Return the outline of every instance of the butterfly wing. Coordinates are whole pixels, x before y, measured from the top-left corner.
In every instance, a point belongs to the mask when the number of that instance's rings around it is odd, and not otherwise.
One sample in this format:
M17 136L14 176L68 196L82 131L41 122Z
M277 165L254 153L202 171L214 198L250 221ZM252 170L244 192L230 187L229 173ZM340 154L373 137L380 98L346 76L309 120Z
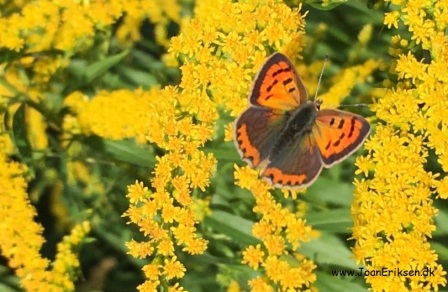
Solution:
M281 133L287 122L286 117L282 111L259 107L250 107L235 121L235 134L234 141L237 149L241 157L248 162L251 167L258 167L260 163L266 160L273 145L277 139L277 136Z
M348 112L331 109L324 109L319 111L313 128L312 133L322 157L323 164L327 168L339 162L350 155L359 148L367 137L370 131L370 125L364 117Z
M298 105L307 101L307 92L293 65L286 56L280 53L273 53L262 66L255 79L249 98L249 100L252 105L284 110L291 110L297 107Z
M297 143L293 143L283 148L281 153L280 153L271 159L262 174L270 183L276 187L293 189L304 188L312 184L317 178L321 171L323 166L319 149L311 134L307 134Z

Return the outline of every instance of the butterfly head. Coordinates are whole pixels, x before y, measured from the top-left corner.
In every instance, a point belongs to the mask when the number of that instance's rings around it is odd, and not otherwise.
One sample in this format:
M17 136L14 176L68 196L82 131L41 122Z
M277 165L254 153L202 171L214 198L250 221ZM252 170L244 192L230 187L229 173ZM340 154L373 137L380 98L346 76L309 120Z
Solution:
M318 111L320 110L320 106L321 106L323 102L321 99L317 99L313 102L315 106Z

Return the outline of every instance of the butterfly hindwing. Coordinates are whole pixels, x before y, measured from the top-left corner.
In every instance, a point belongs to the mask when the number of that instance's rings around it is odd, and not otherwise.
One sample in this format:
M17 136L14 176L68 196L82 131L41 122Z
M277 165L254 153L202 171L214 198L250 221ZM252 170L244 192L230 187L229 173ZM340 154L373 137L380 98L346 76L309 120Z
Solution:
M258 107L250 107L235 121L235 136L234 140L237 148L242 158L248 162L251 166L256 167L268 157L269 152L276 140L278 135L286 125L286 117L282 112L271 109Z
M306 187L313 183L320 173L323 166L320 153L318 147L310 134L306 134L302 139L283 148L281 153L269 158L269 163L262 173L262 176L266 178L271 184L277 187L286 187L291 189L302 188Z
M318 113L312 132L314 138L321 154L323 163L327 168L335 164L351 154L360 147L370 132L370 125L364 117L348 112L331 109L321 109Z
M249 99L250 103L253 105L283 110L290 110L295 108L300 104L307 101L307 93L302 81L296 72L294 67L287 57L280 53L273 53L263 65L255 79Z

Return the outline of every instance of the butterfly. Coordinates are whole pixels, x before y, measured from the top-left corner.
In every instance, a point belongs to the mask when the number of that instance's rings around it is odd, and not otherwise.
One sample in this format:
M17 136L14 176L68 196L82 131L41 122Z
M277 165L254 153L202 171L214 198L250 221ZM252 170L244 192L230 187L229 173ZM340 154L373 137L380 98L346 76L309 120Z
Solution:
M323 101L319 100L312 101L308 99L307 91L290 60L284 55L280 53L273 53L263 64L256 77L249 95L249 107L235 120L234 141L237 149L241 157L253 168L260 169L261 176L274 186L281 188L297 189L304 188L312 184L318 177L323 167L328 168L342 161L359 148L370 133L370 125L364 117L345 111L333 109L319 109Z

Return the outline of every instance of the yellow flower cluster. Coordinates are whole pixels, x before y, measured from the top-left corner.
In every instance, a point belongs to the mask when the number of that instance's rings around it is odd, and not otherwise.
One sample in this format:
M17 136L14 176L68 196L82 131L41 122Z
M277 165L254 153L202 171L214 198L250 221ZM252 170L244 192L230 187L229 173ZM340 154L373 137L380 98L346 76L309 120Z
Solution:
M64 51L76 51L90 45L96 32L103 31L125 13L127 19L139 19L138 23L132 22L138 30L138 25L146 16L155 24L162 23L166 24L169 19L179 22L180 8L176 1L163 1L159 0L149 1L136 0L126 1L119 0L101 1L60 1L40 0L38 1L26 1L29 3L15 3L22 11L12 13L0 19L0 47L14 51L39 52L54 49ZM129 28L118 34L123 37L128 34ZM136 32L132 32L134 41Z
M128 138L135 138L137 142L144 143L146 137L144 133L147 129L147 123L150 118L150 105L155 99L159 98L159 90L142 91L141 89L133 91L128 90L102 91L98 93L90 99L85 95L80 92L75 92L66 97L64 101L65 106L70 110L70 114L65 116L63 125L64 131L67 135L73 135L83 133L87 135L94 134L109 139L116 140Z
M206 1L198 1L194 19L183 26L181 35L173 38L169 51L176 56L183 58L181 88L189 98L179 102L194 111L222 106L236 116L247 106L247 94L254 75L267 56L274 51L281 51L291 56L297 56L304 44L303 32L304 22L299 10L289 8L280 1L248 1L237 3L225 0L221 0L211 5ZM236 169L237 184L252 191L257 201L257 205L254 210L263 215L262 220L255 225L253 231L256 236L263 240L263 246L249 246L243 255L245 263L255 269L262 266L267 278L258 277L249 283L253 291L260 291L260 287L275 284L285 289L309 287L316 279L312 271L316 266L309 260L296 260L294 265L280 258L290 250L297 248L301 242L309 240L312 233L311 228L295 214L284 208L273 199L266 185L258 180L255 172L247 168Z
M306 242L317 236L316 232L312 230L311 226L307 225L305 220L300 217L289 209L276 202L270 191L270 186L263 181L257 179L258 173L247 166L242 168L236 167L235 178L238 185L251 191L255 198L256 204L254 211L262 216L260 221L254 224L252 232L257 238L261 239L263 245L249 246L243 253L243 263L245 263L255 270L257 270L261 267L264 277L257 277L249 282L252 291L273 291L273 287L278 287L279 291L300 290L310 288L311 284L315 282L317 276L312 272L316 267L313 261L305 259L300 255L293 252L299 247L301 242Z
M152 185L155 192L151 192L140 183L129 186L128 196L131 206L126 213L130 221L138 225L140 229L150 240L146 242L138 242L132 241L128 243L130 254L136 257L156 256L144 269L147 281L138 288L142 291L150 291L159 285L175 278L182 278L185 272L185 268L175 255L175 245L182 246L182 251L192 254L202 254L208 242L197 236L195 225L199 219L196 215L196 202L202 203L193 199L191 190L198 189L204 191L208 185L210 177L215 168L216 161L214 157L199 150L207 140L211 139L213 132L211 125L213 121L207 113L195 116L203 123L194 123L192 115L180 107L179 102L184 96L175 88L168 87L158 92L157 96L150 99L151 103L146 109L149 115L147 119L147 139L166 151L166 154L157 158ZM178 287L175 283L171 288Z
M75 289L73 281L79 278L80 274L80 264L78 256L79 251L79 247L86 236L90 231L91 227L89 221L85 221L74 226L69 235L64 236L61 242L57 246L57 253L56 258L52 265L52 272L64 276L64 278L58 279L58 285L65 291L74 291Z
M323 100L322 108L326 108L328 107L333 108L337 107L344 98L348 95L355 85L365 81L372 73L372 72L378 68L379 62L374 60L367 60L364 64L360 65L356 65L351 67L345 68L332 78L332 85L329 89L325 94L319 95L319 99Z
M174 253L174 245L184 246L183 250L191 254L203 253L207 243L196 236L195 221L192 211L195 203L191 194L194 189L205 191L216 164L214 157L199 150L205 142L213 138L214 126L218 117L217 107L223 107L236 116L246 107L247 93L254 74L270 52L280 50L293 56L299 52L303 43L303 19L298 10L291 9L281 1L247 1L239 4L228 0L219 0L210 5L210 1L197 1L194 18L183 24L180 35L172 39L168 59L180 58L184 62L181 67L182 77L179 88L165 87L149 105L147 139L166 151L164 155L158 157L151 184L154 192L139 183L129 186L128 198L132 204L125 215L132 222L137 224L142 232L151 239L147 242L128 242L129 252L136 257L154 256L152 262L144 268L147 281L138 288L142 291L148 291L184 275L185 269ZM276 272L283 273L281 287L308 287L315 279L313 263L304 259L295 267L280 259L289 246L296 248L310 237L311 229L304 221L275 202L264 185L260 183L260 203L258 207L260 213L270 211L258 225L260 239L265 239L266 256L257 263L263 265L274 284L281 280ZM238 181L242 184L259 181L253 175L248 181L246 176ZM261 278L251 284L256 291L258 284ZM277 227L272 233L268 233L269 226ZM182 289L176 284L169 286L173 289ZM261 207L264 201L266 209ZM252 259L250 265L256 265ZM256 189L250 189L257 194Z
M161 42L166 43L166 34L165 27L169 21L179 21L180 7L175 1L118 0L104 1L62 1L38 0L36 1L0 1L1 8L0 27L0 48L4 62L0 67L0 105L11 113L15 111L16 105L25 102L34 106L26 108L27 133L33 151L46 150L48 143L45 131L48 127L49 116L42 117L58 107L55 96L59 96L61 87L54 79L62 79L65 74L57 75L58 71L67 67L72 56L86 51L97 43L99 38L105 35L110 35L114 24L125 14L134 19L139 19L139 25L146 16L156 27L156 35ZM48 270L50 262L39 254L43 242L42 227L34 221L35 211L29 202L24 175L25 169L23 165L10 160L7 155L12 153L9 139L3 134L0 139L0 158L2 170L0 177L0 190L2 198L2 234L0 244L2 255L8 258L8 264L15 269L24 289L28 291L65 291L72 290L78 264L74 254L69 252L69 248L75 246L75 241L62 244L52 271ZM101 92L89 103L81 93L75 93L65 101L71 111L70 115L65 115L63 127L65 137L79 133L94 134L112 139L134 137L140 142L146 140L143 127L148 117L143 112L149 108L137 104L156 99L153 92L145 93L138 91L131 93L127 91L117 91L111 94ZM68 179L70 184L80 180L91 191L103 192L103 182L94 179L87 166L79 161L68 164ZM117 31L117 37L124 42L128 28L126 19ZM78 235L89 230L86 226L74 229ZM203 179L199 176L192 179L196 185L202 185ZM190 242L192 251L200 248L198 242ZM71 146L69 151L79 151L75 144ZM75 106L85 106L84 112ZM5 133L4 124L0 132ZM115 101L110 107L106 104ZM68 240L74 240L71 236Z
M71 250L77 246L89 230L89 226L84 223L73 230L72 234L59 246L53 268L49 270L50 261L42 257L39 252L44 242L42 226L34 221L37 212L31 205L26 191L27 185L25 178L26 169L24 165L11 161L8 157L12 149L12 144L7 135L3 134L0 137L0 208L1 224L0 248L2 255L8 258L8 265L15 270L15 274L19 277L21 286L27 291L66 291L74 289L74 283L79 273L79 263L75 254Z
M139 0L137 5L131 5L130 8L126 7L126 13L123 18L122 23L118 29L116 35L118 40L122 43L128 43L131 45L136 41L138 41L141 37L140 28L144 20L148 19L155 27L154 29L155 33L155 39L160 45L168 46L169 42L168 37L167 27L170 21L180 23L181 7L178 0L161 0L143 1ZM125 5L129 5L127 1Z
M180 22L180 7L175 0L166 1L156 0L151 1L141 0L124 1L120 0L102 1L62 1L40 0L37 1L12 1L2 4L2 15L0 19L0 49L4 50L9 62L8 67L0 66L3 78L23 93L26 93L28 98L39 100L44 98L45 89L54 92L55 88L48 88L50 78L58 71L67 67L70 59L74 54L86 51L93 46L100 36L111 34L112 27L122 15L127 15L117 31L117 38L123 42L136 40L140 38L139 27L142 21L147 18L156 25L156 35L162 44L167 44L166 27L169 21ZM11 88L8 88L8 96L12 95ZM23 78L24 71L30 80ZM0 85L0 92L4 89Z
M182 57L184 63L181 68L182 72L181 88L194 97L181 102L191 108L200 108L205 106L197 102L206 99L205 107L223 106L230 111L233 116L237 116L247 105L247 93L251 85L253 76L269 54L275 51L280 51L292 57L298 56L304 44L303 20L301 15L297 9L292 9L285 5L281 1L271 0L261 2L255 1L246 1L238 3L224 0L219 0L212 5L207 1L197 1L195 12L195 18L182 26L182 33L178 36L172 38L170 51L173 55ZM212 97L214 104L209 100L208 96Z
M0 248L4 256L10 259L8 265L16 270L16 274L21 280L21 285L26 288L32 288L35 284L44 285L48 276L45 270L49 263L49 261L40 257L39 251L44 241L42 234L42 227L38 224L34 222L35 210L30 204L26 190L27 184L24 178L26 167L23 165L9 160L7 155L12 146L8 136L4 134L0 136L0 195L2 199L0 201L1 218L3 218L1 223L2 236L0 236Z
M147 281L137 288L141 291L155 291L159 285L167 286L170 280L182 278L186 270L184 266L177 258L175 254L175 245L183 246L182 251L192 254L201 254L205 250L207 243L204 239L197 237L195 230L195 226L197 219L194 214L188 185L179 182L178 186L182 187L182 191L187 193L180 194L175 191L172 197L165 188L154 193L150 192L147 187L143 187L143 183L136 183L128 187L128 197L131 205L124 216L129 217L130 222L137 224L140 228L140 231L150 240L143 242L137 242L133 240L126 244L132 257L140 258L153 257L151 263L147 264L143 268ZM176 204L182 204L179 206L175 206L175 199L173 197L177 198ZM171 288L178 286L178 283L174 283ZM186 202L182 201L182 198L186 199Z
M0 19L0 48L19 53L15 62L11 60L10 65L6 73L6 77L17 74L22 70L32 70L32 82L21 81L22 86L38 89L28 92L31 97L42 96L38 91L45 87L49 79L58 69L66 67L68 58L75 52L79 50L84 50L92 44L95 34L95 30L100 30L112 24L123 12L124 6L118 1L105 2L99 1L90 2L68 1L57 2L46 0L30 1L26 4L16 3L19 7L11 8L12 13L3 15ZM66 52L65 56L61 52Z
M139 25L146 17L156 25L156 35L166 44L166 35L165 28L169 20L179 21L180 7L175 1L159 1L133 0L124 2L120 0L104 1L61 1L39 0L37 1L8 1L2 4L2 14L0 18L0 48L8 62L0 66L0 96L9 98L0 101L2 105L26 102L38 107L40 112L28 107L26 111L29 140L34 150L42 150L47 148L48 142L45 130L50 116L42 117L60 106L53 95L59 95L60 85L55 86L50 80L61 77L55 74L68 66L70 59L74 54L88 50L95 44L96 38L110 33L115 22L126 13L126 17L117 32L117 37L124 42L126 31L130 29L126 19L138 19L138 24L130 23L135 35L138 34ZM87 103L87 98L77 91L69 96L65 102L69 106L86 106L87 110L72 110L72 115L64 115L64 137L69 138L72 134L91 133L111 139L134 137L142 144L145 138L142 120L146 118L143 111L147 109L135 103L146 101L148 93L138 92L117 91L111 94L100 92L92 102ZM7 109L12 113L15 107ZM80 163L71 165L82 167ZM104 105L113 102L112 106ZM134 40L139 37L134 37L129 40Z
M197 206L203 202L192 197L192 191L196 189L204 191L209 184L209 179L215 168L216 160L211 154L206 154L199 149L206 141L211 139L213 134L212 124L217 117L215 108L195 107L189 112L190 108L181 106L180 101L192 97L173 87L167 87L147 97L147 101L139 105L146 113L145 131L148 141L165 150L165 154L157 157L157 162L153 173L152 184L153 192L138 182L128 187L128 197L131 204L125 215L129 217L130 222L137 224L143 234L150 239L145 242L128 242L129 253L135 257L143 258L153 256L152 261L143 268L148 280L137 288L141 291L154 291L159 285L168 286L169 281L184 277L185 269L175 254L175 246L182 246L182 251L193 255L203 253L207 245L207 241L197 236L195 226L200 218L197 214ZM177 282L169 286L173 291L181 291L182 287Z
M386 14L384 22L388 27L406 27L411 34L410 40L398 34L392 38L390 53L394 59L390 64L390 73L396 75L397 81L389 80L384 84L389 88L377 91L377 102L372 108L384 123L376 128L376 132L364 146L369 150L368 156L357 159L358 173L363 173L367 178L356 182L355 196L352 207L355 224L353 231L353 237L356 241L353 252L357 260L363 262L368 270L388 269L417 270L431 269L434 274L428 274L420 277L393 275L386 277L367 276L367 281L375 291L385 290L389 291L438 290L440 286L446 286L446 272L437 262L438 256L431 248L428 240L435 229L434 216L439 212L433 205L432 195L436 194L441 198L448 198L448 179L427 170L429 150L433 149L444 173L448 173L448 126L446 118L448 114L446 65L448 60L448 39L445 33L448 23L448 1L430 1L412 0L410 1L390 1L394 10ZM420 59L418 51L423 49L429 51L430 59Z
M317 89L319 92L318 98L323 101L321 108L335 108L340 106L343 99L347 97L355 86L369 81L372 73L380 66L381 62L378 60L369 59L361 64L358 64L360 57L360 51L365 47L372 37L372 29L371 25L365 25L358 35L358 41L349 52L349 57L348 64L344 67L338 69L338 73L330 78L326 76L327 71L324 69L322 81L321 88L317 88L320 75L325 61L323 60L318 60L308 64L301 63L296 66L297 71L304 83L311 100L313 99ZM315 42L319 40L319 36L316 37L315 34L324 34L328 29L322 22L312 37L308 35L306 39L307 46L313 46ZM322 94L322 86L330 81L328 90ZM331 58L328 60L331 65Z

